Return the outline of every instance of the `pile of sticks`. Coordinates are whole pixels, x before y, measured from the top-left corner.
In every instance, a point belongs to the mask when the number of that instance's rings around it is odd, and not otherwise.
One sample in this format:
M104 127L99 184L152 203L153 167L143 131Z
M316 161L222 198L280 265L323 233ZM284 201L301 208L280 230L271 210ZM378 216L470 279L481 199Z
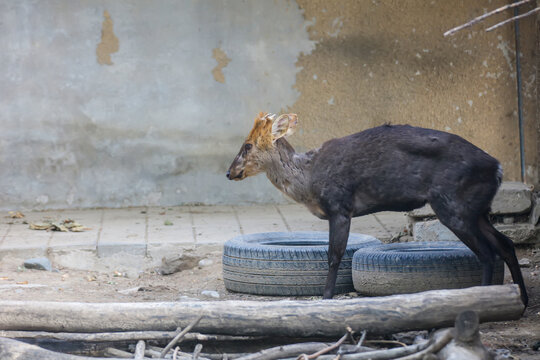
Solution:
M449 343L454 337L453 329L443 329L429 340L422 340L415 344L407 345L398 341L384 340L365 340L366 332L362 333L358 341L351 330L334 343L324 342L302 342L269 347L252 353L240 352L222 352L206 353L202 352L203 347L202 343L197 343L192 351L188 352L182 351L180 345L190 337L183 339L180 332L164 347L152 345L153 341L138 340L135 346L131 344L127 346L128 351L117 348L112 345L104 347L100 352L103 357L92 357L64 354L54 351L47 350L38 346L7 338L0 338L0 352L3 360L17 359L66 360L140 359L211 360L263 360L286 359L311 360L315 359L324 360L356 360L369 359L373 360L390 359L423 359L424 355L437 353ZM218 335L204 335L193 332L192 337L214 339L218 341L235 341L241 347L241 341L248 342L262 339L250 337L232 337L224 338ZM383 345L388 347L381 349L373 346ZM389 344L398 347L388 348Z
M0 358L5 360L20 359L62 360L119 359L196 359L200 360L237 359L241 360L302 359L422 359L426 354L439 352L457 340L456 330L444 329L437 332L428 340L392 348L376 349L373 345L380 344L380 340L366 340L366 336L387 335L405 331L451 327L461 314L475 314L477 327L478 321L498 321L519 319L524 309L517 286L506 285L453 290L438 290L415 294L375 298L361 298L349 300L303 301L233 301L162 303L76 303L0 301L0 330ZM73 355L73 353L97 355L102 358ZM279 346L268 346L275 343L279 337ZM70 354L57 352L61 348ZM85 351L81 351L80 344L84 344Z

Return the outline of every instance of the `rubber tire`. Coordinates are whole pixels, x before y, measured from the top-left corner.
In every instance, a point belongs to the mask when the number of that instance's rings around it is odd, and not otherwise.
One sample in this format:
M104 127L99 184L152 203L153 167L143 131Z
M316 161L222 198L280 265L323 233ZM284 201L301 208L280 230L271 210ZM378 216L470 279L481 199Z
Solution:
M482 266L474 253L463 244L459 242L439 242L417 242L385 244L359 250L353 255L352 272L354 287L359 294L370 296L380 296L420 292L430 290L463 288L481 285L482 271ZM504 264L502 260L497 260L494 267L493 284L502 284L504 276Z
M287 296L322 295L328 272L328 232L271 232L237 236L224 244L223 263L223 278L226 289L236 292L260 295ZM336 283L335 294L354 291L351 273L351 263L354 252L363 247L382 244L375 238L367 235L355 234L350 234L346 252L341 262Z

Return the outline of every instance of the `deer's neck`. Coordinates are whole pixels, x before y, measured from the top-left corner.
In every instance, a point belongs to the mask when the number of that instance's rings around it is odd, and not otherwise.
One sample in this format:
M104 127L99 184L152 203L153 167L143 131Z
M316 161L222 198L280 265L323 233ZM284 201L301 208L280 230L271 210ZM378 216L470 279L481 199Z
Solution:
M296 153L293 147L284 139L278 139L275 144L275 151L272 153L271 160L266 168L266 173L269 180L280 190L285 194L297 202L305 204L315 215L320 216L318 208L318 204L311 191L311 184L312 162L315 155L317 154L318 150L314 150L304 153Z

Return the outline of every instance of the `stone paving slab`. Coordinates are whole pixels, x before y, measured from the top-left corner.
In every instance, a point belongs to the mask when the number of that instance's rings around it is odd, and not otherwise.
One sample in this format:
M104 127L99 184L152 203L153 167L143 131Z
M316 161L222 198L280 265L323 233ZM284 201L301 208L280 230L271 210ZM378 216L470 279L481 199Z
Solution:
M226 240L238 235L259 232L286 231L328 231L328 223L313 216L302 205L256 205L252 206L186 206L164 207L138 207L115 209L93 209L29 212L24 219L13 219L0 216L0 260L5 256L28 257L49 256L58 264L66 267L75 266L91 268L100 262L103 266L121 263L139 264L144 257L148 266L154 266L160 262L163 256L180 253L183 249L204 248L208 246L221 247ZM403 213L380 213L353 219L350 231L370 235L383 239L387 239L404 228L407 222ZM63 232L30 230L28 223L41 221L45 219L62 220L70 218L91 229L84 232Z
M287 224L285 224L277 206L269 205L271 206L236 206L232 208L237 213L237 219L239 223L241 232L245 234L261 232L261 228L269 232L285 232L290 231Z
M189 207L185 206L179 207L172 207L167 208L153 207L147 209L147 222L148 244L177 243L190 244L194 243L194 234L192 214Z
M533 197L533 186L524 184L519 182L503 182L493 200L491 207L491 213L499 215L504 214L520 214L525 213L531 209ZM407 214L413 218L422 218L436 216L430 205L426 204L425 206L411 211Z

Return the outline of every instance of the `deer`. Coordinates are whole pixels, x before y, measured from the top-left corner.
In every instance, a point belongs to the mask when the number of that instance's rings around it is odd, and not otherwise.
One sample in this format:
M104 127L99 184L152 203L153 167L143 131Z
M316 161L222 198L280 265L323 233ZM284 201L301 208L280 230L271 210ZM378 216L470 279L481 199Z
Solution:
M496 159L460 136L446 132L407 125L395 125L387 124L324 142L321 147L298 154L286 138L294 133L299 117L293 113L278 115L260 112L252 128L226 173L227 179L238 181L263 172L274 186L291 199L306 206L311 213L329 223L328 273L322 299L333 298L338 268L346 249L352 218L382 211L411 211L428 203L442 224L449 228L478 258L482 266L482 285L491 285L495 260L500 256L508 266L514 283L519 285L521 300L527 307L528 297L512 240L500 232L491 224L489 216L492 201L502 181L502 167Z

